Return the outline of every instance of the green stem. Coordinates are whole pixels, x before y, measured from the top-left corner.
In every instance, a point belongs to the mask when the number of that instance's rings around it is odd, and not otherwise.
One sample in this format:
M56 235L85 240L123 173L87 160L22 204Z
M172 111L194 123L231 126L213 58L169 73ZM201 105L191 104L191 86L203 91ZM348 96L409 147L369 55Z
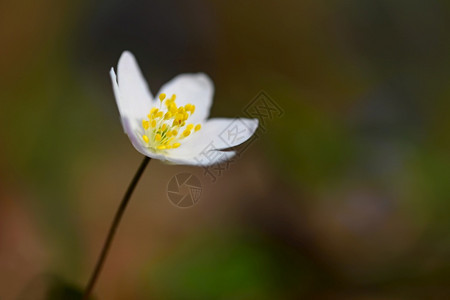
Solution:
M96 283L102 269L105 260L107 256L116 231L120 223L123 214L125 210L133 192L139 180L151 158L145 157L133 178L119 206L112 223L105 241L100 255L97 261L96 266L92 274L88 284L84 292L82 300L88 300Z

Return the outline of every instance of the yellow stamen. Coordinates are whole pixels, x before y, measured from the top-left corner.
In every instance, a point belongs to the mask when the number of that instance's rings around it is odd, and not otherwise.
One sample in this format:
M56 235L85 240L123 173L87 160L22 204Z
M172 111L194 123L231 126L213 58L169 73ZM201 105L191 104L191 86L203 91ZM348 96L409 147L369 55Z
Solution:
M177 112L177 108L176 104L172 103L170 103L168 107L168 109L172 115L175 115Z
M189 136L191 132L189 131L191 130L184 130L183 133L184 138L185 137Z
M188 103L186 105L178 107L175 102L176 98L175 93L168 99L166 94L161 93L158 97L162 105L158 108L153 106L151 109L147 119L142 120L142 125L145 134L141 137L148 148L152 149L153 151L173 149L180 147L182 139L201 129L200 123L196 125L188 122L189 117L195 112L195 105ZM179 130L183 131L179 136Z
M182 113L177 113L176 118L176 120L183 120L184 118L184 114Z

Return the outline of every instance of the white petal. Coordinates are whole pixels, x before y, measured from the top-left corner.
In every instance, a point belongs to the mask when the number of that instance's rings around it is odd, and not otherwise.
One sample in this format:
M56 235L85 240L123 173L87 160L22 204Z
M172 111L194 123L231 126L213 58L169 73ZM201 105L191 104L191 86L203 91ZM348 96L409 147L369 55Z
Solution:
M189 103L195 105L195 111L188 121L192 123L198 123L204 121L209 116L214 90L214 86L212 81L205 73L198 73L194 74L180 74L162 86L157 96L164 92L169 97L176 93L176 104L179 106L183 106Z
M132 144L137 151L144 155L152 158L161 160L165 160L165 156L164 155L156 154L152 152L144 145L142 139L141 141L140 136L143 134L142 129L139 125L135 120L127 118L128 117L122 117L122 122L125 132L128 136Z
M237 153L234 151L227 151L211 150L206 152L201 155L177 156L168 155L166 158L169 162L177 164L187 165L202 166L208 166L222 163L228 160L233 157Z
M125 114L132 118L141 119L145 117L152 107L152 96L147 84L141 72L134 56L130 52L126 51L122 53L122 54L119 60L117 69L118 81L118 90L120 93L120 97L116 97L120 111L123 116Z
M202 166L206 166L223 162L235 155L235 151L220 151L220 149L229 148L240 144L249 139L257 129L258 123L258 119L213 119L205 122L203 128L198 132L193 134L190 138L185 140L179 148L169 150L166 155L168 160L178 164L185 164Z
M248 140L255 132L258 126L258 119L253 119L239 118L235 119L227 118L215 118L209 120L204 123L200 131L193 133L191 138L185 141L179 149L174 149L181 152L186 151L195 152L199 152L205 149L223 149L236 146Z
M121 99L120 91L118 85L116 75L113 68L111 68L110 73L111 81L112 79L113 90L118 108L121 118L122 125L124 129L125 133L126 132L124 123L123 122L123 118L128 115L126 111L127 109L124 102Z

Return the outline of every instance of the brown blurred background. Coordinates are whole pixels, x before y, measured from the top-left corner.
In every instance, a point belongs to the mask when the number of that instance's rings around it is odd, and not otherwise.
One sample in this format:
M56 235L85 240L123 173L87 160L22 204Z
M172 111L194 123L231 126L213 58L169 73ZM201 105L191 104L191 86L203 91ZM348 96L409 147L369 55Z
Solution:
M201 168L167 165L153 160L141 180L126 213L96 291L97 299L446 299L450 294L450 93L450 2L445 0L415 1L368 0L327 1L164 1L84 1L0 1L0 299L41 299L50 293L66 293L64 299L75 299L88 280L115 210L141 159L122 131L108 73L124 49L135 53L153 92L178 73L204 71L213 78L216 88L212 117L244 116L243 109L263 89L285 114L265 120L265 129L237 161L213 183ZM198 204L188 209L175 208L167 199L166 184L179 172L191 172L200 178L204 190Z

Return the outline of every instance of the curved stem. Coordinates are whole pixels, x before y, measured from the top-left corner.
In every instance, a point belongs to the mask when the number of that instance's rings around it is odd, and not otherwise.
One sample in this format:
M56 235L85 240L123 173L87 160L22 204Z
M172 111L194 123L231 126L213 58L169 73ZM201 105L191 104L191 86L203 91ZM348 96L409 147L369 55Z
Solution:
M96 266L92 274L88 284L84 292L82 300L86 300L90 298L89 297L95 285L101 271L109 250L118 226L119 225L123 214L126 208L130 198L139 180L151 158L145 157L138 169L131 182L117 210L101 252L96 264Z

